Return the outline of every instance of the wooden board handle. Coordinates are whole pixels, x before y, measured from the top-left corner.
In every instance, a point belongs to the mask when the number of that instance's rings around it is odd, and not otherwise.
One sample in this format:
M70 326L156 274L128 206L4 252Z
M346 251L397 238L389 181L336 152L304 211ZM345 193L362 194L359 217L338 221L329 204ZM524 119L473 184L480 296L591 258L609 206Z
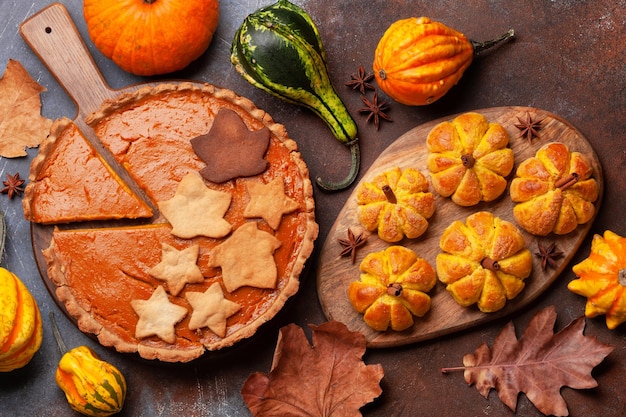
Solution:
M72 19L64 5L57 2L43 9L23 22L20 28L20 33L24 40L39 57L75 102L78 108L78 114L84 116L99 108L104 100L113 96L112 92L102 76L80 35Z

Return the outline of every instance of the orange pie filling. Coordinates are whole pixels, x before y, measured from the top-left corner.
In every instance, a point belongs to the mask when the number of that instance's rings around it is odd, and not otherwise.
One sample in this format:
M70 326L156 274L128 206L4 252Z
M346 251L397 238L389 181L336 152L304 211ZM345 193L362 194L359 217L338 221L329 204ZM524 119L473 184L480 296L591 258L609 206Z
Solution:
M165 87L143 90L104 105L100 112L87 118L98 138L135 183L161 212L150 219L126 225L123 221L55 228L48 248L43 251L48 267L48 276L57 286L57 297L76 320L80 329L96 335L101 343L123 352L138 352L144 358L168 361L187 361L197 358L206 350L222 349L254 334L260 325L272 318L298 289L299 277L317 236L311 183L295 142L288 137L284 129L250 102L226 90L218 90L211 86L173 84ZM269 144L263 156L268 167L257 175L234 178L220 184L201 179L199 171L208 165L193 150L190 140L211 131L220 109L233 109L250 132L269 128ZM212 237L199 230L197 237L183 238L176 234L179 220L191 229L207 220L204 215L185 215L196 197L200 202L208 197L206 216L215 216L231 225L231 230L224 236ZM172 318L164 328L152 329L164 319L150 310L172 312ZM264 278L258 287L249 284L269 270L276 270L275 278ZM114 201L98 203L106 214L118 210ZM227 208L224 213L214 213L214 196ZM191 191L184 189L183 183L196 184ZM252 281L244 279L244 274L253 275ZM243 250L238 250L237 242L241 242Z

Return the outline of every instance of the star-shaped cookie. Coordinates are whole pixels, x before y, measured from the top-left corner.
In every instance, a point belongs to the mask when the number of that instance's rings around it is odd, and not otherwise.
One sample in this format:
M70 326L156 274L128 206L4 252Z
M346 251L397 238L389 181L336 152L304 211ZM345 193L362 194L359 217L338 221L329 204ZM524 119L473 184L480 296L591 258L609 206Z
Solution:
M230 233L232 226L223 218L230 205L232 197L230 193L213 190L207 187L201 177L197 173L193 172L183 177L178 186L175 195L169 200L157 202L158 208L173 227L172 234L183 239L187 239L199 236L204 236L214 238L221 238Z
M246 177L256 175L266 170L269 163L263 158L269 146L270 132L267 126L255 131L250 131L238 113L226 108L220 108L208 133L191 139L191 144L194 152L208 165L200 170L200 174L209 181L216 183L221 183L239 177Z
M204 278L199 268L196 264L199 252L199 245L193 245L179 251L172 246L166 243L162 243L162 249L161 262L152 268L148 273L153 277L167 282L167 286L170 294L177 296L187 283L196 283L203 282Z
M136 299L131 301L131 306L139 317L135 331L135 337L140 339L151 336L156 336L168 343L174 343L176 339L174 326L184 318L187 314L187 309L181 306L171 303L164 288L160 285L153 293L148 300L142 300Z
M297 202L286 195L284 191L284 184L282 178L278 177L266 184L255 182L251 182L245 183L250 196L250 200L244 210L243 216L247 218L261 218L265 220L272 229L276 230L280 224L283 215L294 211L300 206Z
M198 292L188 292L184 295L193 309L189 324L189 329L194 330L206 327L222 338L226 335L226 320L235 313L242 307L238 304L225 298L222 290L220 284L216 282L211 285L204 293Z
M280 247L281 241L269 233L258 229L256 222L248 222L236 229L230 237L211 251L208 263L209 266L222 268L223 283L227 291L231 293L241 286L248 286L272 289L276 287L277 275L277 268L273 255L274 251Z

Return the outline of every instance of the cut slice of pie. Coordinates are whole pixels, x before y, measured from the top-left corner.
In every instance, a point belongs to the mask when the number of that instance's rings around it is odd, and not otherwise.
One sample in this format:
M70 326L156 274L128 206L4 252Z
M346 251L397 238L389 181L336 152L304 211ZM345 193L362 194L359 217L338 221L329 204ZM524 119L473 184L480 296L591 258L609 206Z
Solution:
M106 220L126 218L148 218L152 216L152 210L143 200L128 187L105 160L96 151L76 126L66 117L53 123L49 137L42 143L39 153L32 161L29 182L25 190L23 201L24 215L26 219L34 222L46 224L95 220Z
M104 103L101 109L86 119L99 140L116 160L115 168L122 167L151 201L156 215L139 222L122 219L102 222L78 223L80 217L70 218L72 224L53 227L34 224L34 246L46 281L82 331L96 335L102 345L111 346L121 352L137 352L141 357L169 362L188 362L207 352L226 348L255 334L260 327L275 316L298 290L300 277L318 234L318 227L315 221L313 193L308 170L294 142L283 127L248 100L230 91L209 85L183 82L144 87ZM237 126L236 134L250 135L246 143L255 142L256 131L270 131L268 148L252 159L236 158L243 173L218 184L200 176L207 164L194 151L191 140L208 132L232 131L231 122ZM208 223L227 223L228 229L218 235L172 233L179 227L192 231ZM224 207L211 215L211 207L199 210L196 206L207 194L226 196ZM244 213L253 198L273 215L269 218L256 212L251 217ZM81 162L82 177L92 180L101 174L89 164ZM274 193L251 194L250 189L267 187L275 183L281 198L276 198ZM265 171L250 176L246 164L266 165ZM243 154L248 154L247 146L234 141L223 145L234 146ZM33 188L31 199L39 198L48 191L42 188ZM233 112L226 120L216 117L224 108ZM253 275L266 271L273 271L269 279ZM202 151L210 159L213 145ZM62 166L51 164L54 176ZM97 202L101 210L109 202ZM65 202L56 197L55 202L62 206ZM233 263L246 268L232 268Z

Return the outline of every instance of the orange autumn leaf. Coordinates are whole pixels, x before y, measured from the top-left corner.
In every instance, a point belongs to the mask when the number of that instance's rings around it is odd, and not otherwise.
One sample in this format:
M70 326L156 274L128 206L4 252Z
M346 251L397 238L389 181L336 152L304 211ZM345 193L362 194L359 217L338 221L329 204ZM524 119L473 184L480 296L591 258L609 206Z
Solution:
M9 158L26 156L26 148L37 147L48 135L52 120L42 117L40 113L41 109L40 93L47 90L33 79L23 67L19 61L9 59L4 75L0 79L0 156Z
M254 417L284 416L297 417L342 417L361 416L359 409L379 396L383 392L379 384L384 373L381 365L366 365L361 359L366 349L365 337L361 333L349 331L345 325L334 320L317 326L311 326L313 347L310 345L302 329L293 323L281 329L270 374L256 373L249 376L242 389L242 396Z
M539 411L546 415L568 416L567 405L559 392L564 385L574 389L586 389L596 387L598 382L591 376L591 371L615 348L600 342L594 337L583 336L585 322L583 317L576 319L558 333L553 333L556 317L555 307L553 306L540 311L531 320L520 340L516 338L514 326L510 321L496 338L491 349L484 343L472 354L466 354L463 359L463 367L441 369L445 373L455 370L464 370L465 381L470 385L474 384L479 392L486 398L492 388L496 390L502 402L515 412L518 394L522 391Z

